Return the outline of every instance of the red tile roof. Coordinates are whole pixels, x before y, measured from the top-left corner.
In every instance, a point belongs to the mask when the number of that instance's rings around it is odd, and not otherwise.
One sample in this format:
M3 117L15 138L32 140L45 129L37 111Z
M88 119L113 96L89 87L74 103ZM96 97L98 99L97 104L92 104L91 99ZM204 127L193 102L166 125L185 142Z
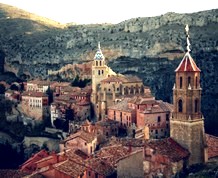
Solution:
M188 157L190 154L188 150L184 148L171 138L165 138L167 139L155 140L149 140L145 143L145 147L149 147L155 150L155 154L159 154L167 157L173 162L177 162Z
M24 91L22 94L22 96L26 96L35 97L48 97L48 95L42 92L28 91Z
M34 171L32 169L33 164L34 164L38 161L50 155L49 154L47 151L43 150L39 151L39 152L35 154L25 162L21 165L21 169L19 170L26 172L30 172Z
M81 130L77 132L73 134L72 134L64 140L61 142L66 142L70 140L72 140L78 137L88 142L89 143L93 141L96 137L94 134L86 132L82 130Z
M206 134L206 141L208 148L208 157L209 159L214 157L218 157L218 137L216 137L212 135Z
M129 102L130 103L141 105L146 104L152 104L156 103L155 98L150 94L151 95L141 96L136 96L132 98Z
M5 169L1 169L0 172L0 177L5 178L21 178L26 176L27 174L22 172L18 170Z
M190 54L188 51L183 58L180 64L175 71L176 72L200 72L200 70L197 66Z
M134 111L133 109L129 108L128 107L128 101L131 99L129 98L124 98L123 100L114 105L108 107L108 109L118 110L123 111L129 112Z
M93 157L85 161L85 165L90 168L96 172L101 175L108 176L112 175L115 171L115 169L110 165L106 162L101 159L102 158Z
M101 82L105 83L114 82L129 83L132 83L141 82L143 81L136 76L129 75L123 76L125 75L114 75L112 76L111 76L101 81Z
M77 163L73 161L67 160L67 161L59 163L53 166L55 169L59 171L65 173L63 174L69 175L76 178L77 177L78 177L84 173L86 169L84 166Z

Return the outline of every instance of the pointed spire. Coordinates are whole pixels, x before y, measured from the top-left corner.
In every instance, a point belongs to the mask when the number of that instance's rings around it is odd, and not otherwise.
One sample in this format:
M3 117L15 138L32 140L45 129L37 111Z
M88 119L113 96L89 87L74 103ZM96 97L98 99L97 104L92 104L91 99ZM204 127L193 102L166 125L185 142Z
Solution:
M98 42L98 50L101 50L100 46L100 42Z
M191 46L189 39L189 28L188 23L185 28L186 33L187 47L186 46L187 50L188 54L191 50L190 49L190 44Z
M105 58L101 50L100 43L99 41L98 44L98 49L95 55L94 60L104 60Z
M187 51L182 60L180 64L175 71L176 72L200 72L200 70L197 66L190 54L189 52L191 51L190 48L189 33L189 27L187 24L185 28L186 33L187 45Z

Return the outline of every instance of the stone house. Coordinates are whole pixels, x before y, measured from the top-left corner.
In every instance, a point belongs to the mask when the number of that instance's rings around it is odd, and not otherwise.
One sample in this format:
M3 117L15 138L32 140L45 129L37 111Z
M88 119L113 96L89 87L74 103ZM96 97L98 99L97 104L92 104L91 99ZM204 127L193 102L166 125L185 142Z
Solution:
M82 130L81 130L77 132L73 134L72 134L60 143L60 151L64 151L66 149L79 149L88 155L89 155L93 154L96 148L97 144L97 136L94 135L96 134L89 133Z
M36 79L35 80L29 81L26 83L26 91L30 91L41 92L45 93L47 91L49 87L52 82L48 81L44 81Z
M100 121L95 122L97 123L92 123L87 120L81 125L81 130L85 130L84 131L89 133L94 134L97 136L97 144L103 143L106 139L111 137L114 136L118 136L119 127L119 123L116 121L105 118L106 119L104 119Z
M26 91L22 93L22 99L21 106L23 113L27 116L35 119L36 120L42 120L44 116L48 116L49 112L49 107L48 96L44 93L42 92Z
M130 131L136 132L136 136L141 135L141 137L146 137L147 139L152 138L161 138L168 137L170 128L169 123L170 114L172 111L172 106L168 103L161 101L157 101L151 94L149 88L144 95L137 95L131 98L125 98L115 104L115 105L108 107L108 118L119 122L120 126ZM147 127L148 131L144 132Z
M54 100L52 104L51 102L51 120L52 126L54 121L54 120L58 119L65 120L66 118L66 110L71 110L72 112L72 118L69 120L83 121L91 118L91 104L90 99L91 91L90 87L82 88L66 86L65 85L60 88L59 87L57 92L56 90L54 96Z
M145 143L144 152L144 159L143 164L144 172L144 176L148 178L156 177L160 176L164 177L169 178L176 174L178 172L185 168L187 166L187 162L190 155L189 151L181 146L171 138L165 138L167 139L155 140L150 140Z

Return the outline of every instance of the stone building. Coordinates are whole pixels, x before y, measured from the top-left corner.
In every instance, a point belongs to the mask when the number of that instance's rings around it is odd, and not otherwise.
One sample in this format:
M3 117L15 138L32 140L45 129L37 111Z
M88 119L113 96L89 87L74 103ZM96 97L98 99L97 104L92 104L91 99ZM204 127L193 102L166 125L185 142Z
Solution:
M95 55L94 60L92 64L92 93L91 100L94 108L95 114L95 115L99 120L107 115L107 109L108 107L113 105L119 97L124 96L128 96L138 94L143 94L144 92L144 86L142 80L135 76L126 76L119 74L117 74L110 69L105 63L105 59L103 54L100 48L100 44L99 43L98 49Z
M60 151L64 151L66 149L79 149L85 153L85 154L89 155L93 154L96 148L97 144L97 136L93 133L89 133L82 130L81 130L77 132L73 134L72 134L60 143Z
M29 81L26 83L26 91L30 91L41 92L45 93L48 89L50 85L51 82L49 81L43 81L36 79L35 80Z
M89 86L85 88L73 87L62 85L60 88L59 86L55 88L54 101L51 105L51 122L53 126L53 122L57 119L65 120L66 118L66 111L71 109L72 113L72 117L70 117L70 120L83 121L91 118L91 104L90 100L91 90Z
M204 120L201 111L201 93L202 89L200 85L200 70L197 66L190 54L189 45L187 47L187 51L183 58L181 62L175 71L176 73L176 79L175 84L173 88L173 97L174 111L170 123L171 127L170 134L173 139L180 144L185 148L189 150L191 154L189 160L188 164L190 165L199 163L203 163L207 160L206 151L207 151L205 147L206 145L204 129ZM189 40L187 35L187 44L189 44Z
M184 166L185 166L189 156L189 151L181 146L171 138L165 138L167 139L155 140L150 140L145 143L144 152L144 158L143 165L144 173L144 177L148 178L155 177L163 177L170 178L178 172L182 170L183 170Z
M118 136L119 126L119 122L113 120L107 119L109 118L105 118L100 121L98 121L94 123L92 123L87 120L81 125L81 130L82 130L89 133L94 134L97 136L97 143L99 144L103 143L106 139L111 137L114 136Z
M125 129L131 134L131 132L136 132L135 135L138 139L139 138L143 137L148 139L153 138L162 138L169 137L170 128L169 121L170 115L172 111L172 106L168 103L159 100L155 100L155 99L151 94L150 89L146 89L143 95L136 95L129 98L126 97L112 106L108 107L108 118L112 120L118 121L120 126ZM148 131L145 132L146 127Z
M35 119L36 120L42 120L44 116L48 116L49 112L49 108L48 97L45 93L41 92L35 92L27 91L22 93L22 100L21 105L23 113L27 116Z

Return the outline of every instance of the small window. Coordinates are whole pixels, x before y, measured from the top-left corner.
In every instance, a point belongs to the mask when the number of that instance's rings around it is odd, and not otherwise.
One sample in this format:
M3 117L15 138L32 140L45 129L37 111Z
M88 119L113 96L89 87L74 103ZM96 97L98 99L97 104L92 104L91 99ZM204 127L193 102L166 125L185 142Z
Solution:
M166 121L169 121L169 114L166 114Z
M85 141L84 145L86 146L87 144Z
M98 75L100 75L101 74L99 69L98 71Z
M189 75L188 80L188 86L191 85L191 77Z
M199 112L198 111L198 99L195 99L195 113Z
M159 115L158 117L158 122L162 121L161 120L161 117Z
M104 70L102 70L102 74L104 74Z
M100 61L100 67L102 65L102 61Z
M183 104L182 100L179 100L178 105L178 112L183 112Z
M158 130L155 130L155 134L158 134Z
M182 77L180 77L180 89L182 89L183 81Z
M196 80L195 84L196 82L196 90L198 86L198 78L196 76L195 80Z
M96 66L98 66L98 61L96 61Z

